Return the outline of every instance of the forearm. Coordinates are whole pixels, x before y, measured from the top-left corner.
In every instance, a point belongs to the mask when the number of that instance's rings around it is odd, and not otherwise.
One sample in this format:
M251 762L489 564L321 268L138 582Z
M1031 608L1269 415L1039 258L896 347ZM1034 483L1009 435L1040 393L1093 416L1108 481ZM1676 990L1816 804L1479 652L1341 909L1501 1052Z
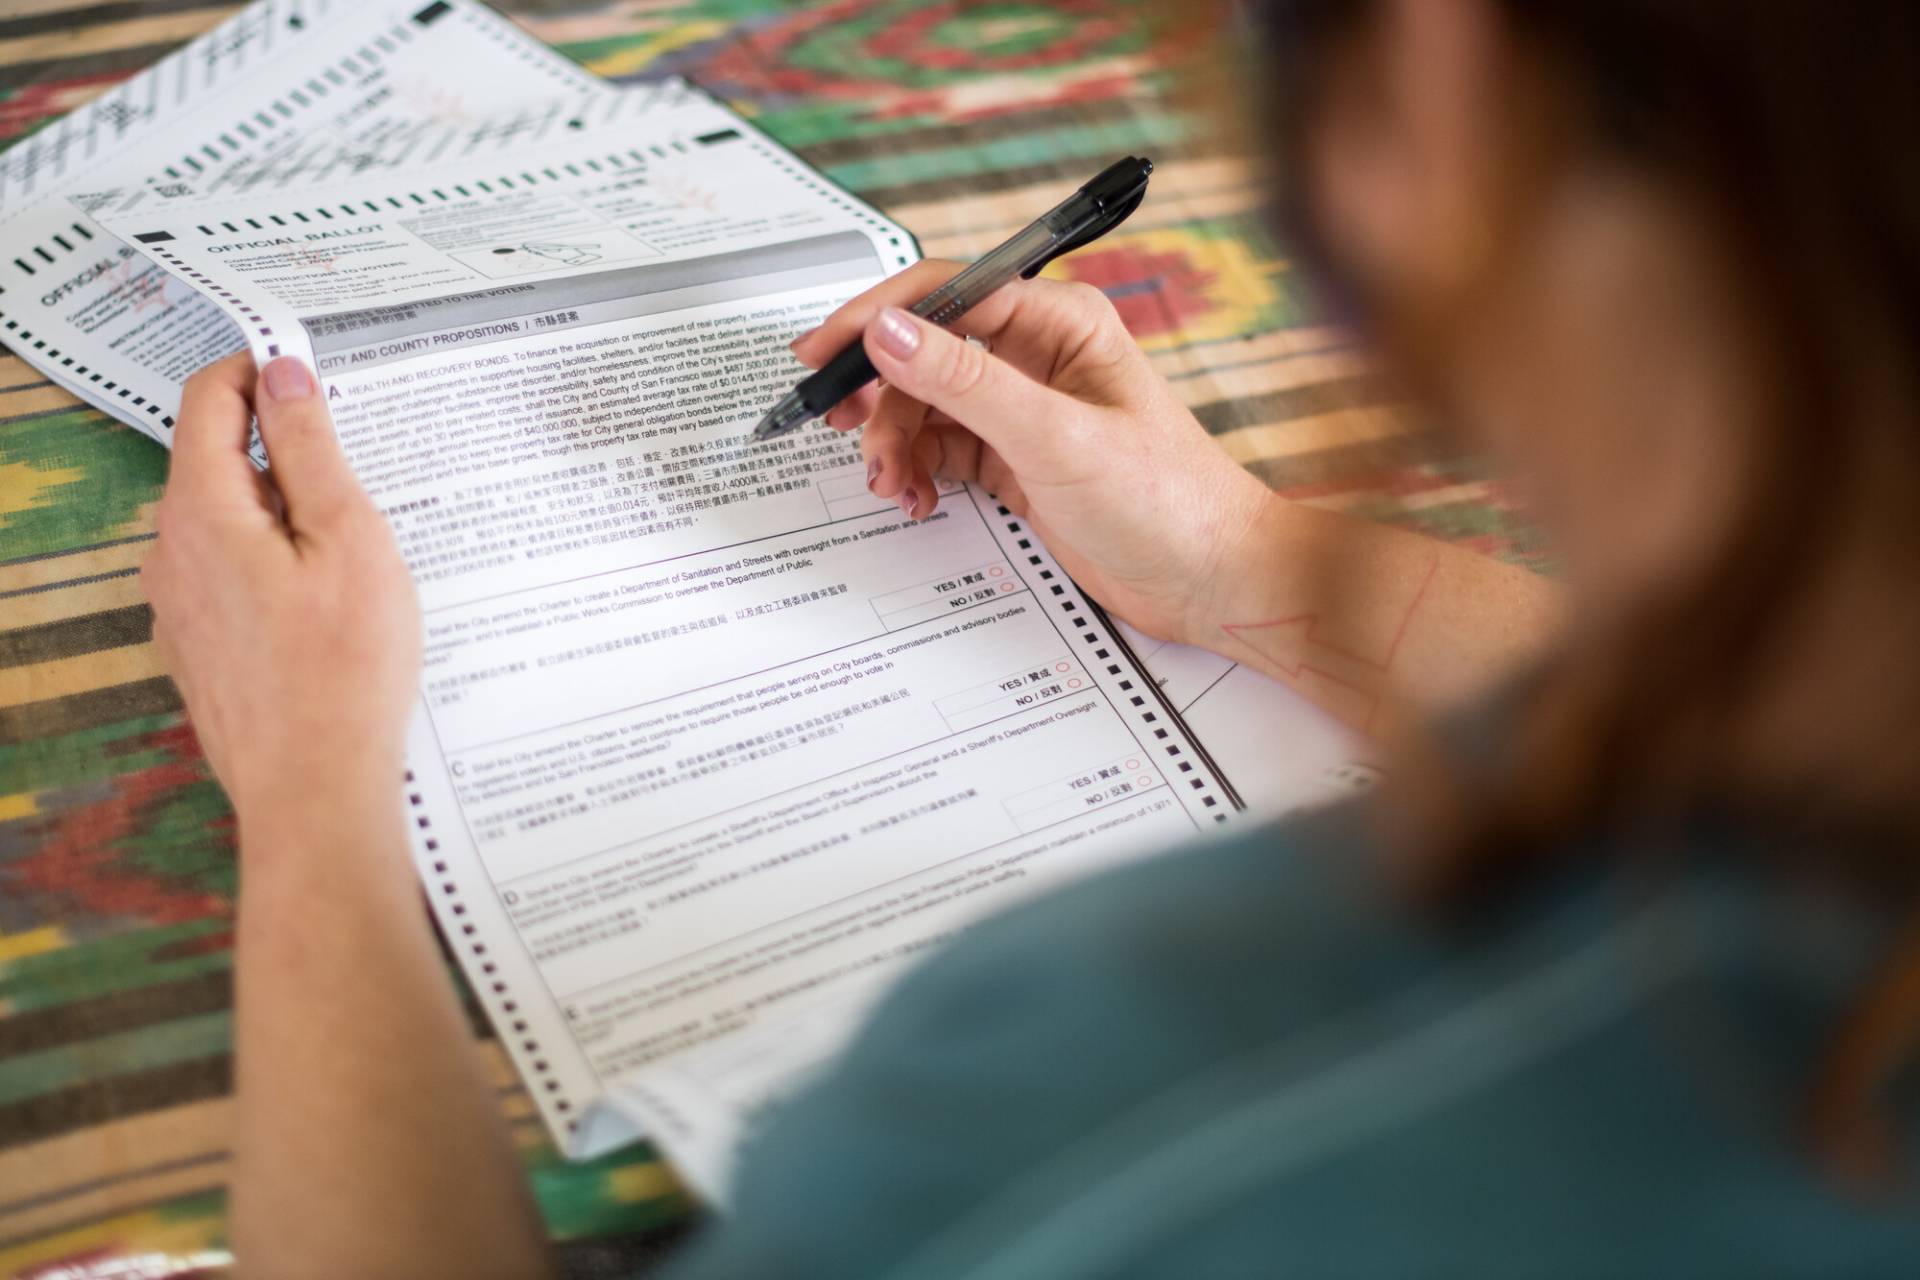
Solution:
M466 1023L432 941L407 855L397 786L376 784L322 797L316 784L294 798L241 806L243 863L236 980L238 1117L231 1224L237 1259L247 1274L265 1276L540 1277L548 1268L542 1230Z
M1541 653L1561 625L1559 591L1553 583L1525 570L1415 533L1273 498L1228 548L1211 592L1197 600L1188 638L1283 681L1349 724L1375 734L1390 732L1398 715L1457 703L1496 684Z

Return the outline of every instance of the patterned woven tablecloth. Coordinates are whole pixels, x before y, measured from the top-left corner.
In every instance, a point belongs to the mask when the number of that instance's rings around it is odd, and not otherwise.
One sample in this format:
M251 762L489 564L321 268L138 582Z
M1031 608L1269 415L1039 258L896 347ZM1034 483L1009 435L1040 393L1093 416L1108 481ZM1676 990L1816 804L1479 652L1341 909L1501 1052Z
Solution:
M160 447L75 402L15 356L0 350L0 1277L62 1274L142 1252L198 1261L220 1275L230 1102L230 951L235 882L232 818L159 667L137 581L167 463ZM934 256L971 257L1113 157L1134 150L1157 158L1152 198L1121 232L1049 270L1105 289L1151 357L1233 455L1287 495L1407 524L1529 564L1542 554L1495 484L1412 425L1365 363L1305 317L1302 294L1262 222L1259 172L1209 120L1175 101L1169 70L1192 32L1151 6L1108 0L834 0L824 3L770 0L552 0L507 8L535 34L612 80L681 71L733 103L814 165L899 218ZM63 113L231 14L235 7L194 1L7 0L0 8L0 146ZM583 1166L558 1160L505 1058L487 1043L501 1098L553 1231L583 1275L635 1256L635 1240L659 1239L690 1212L670 1174L644 1149Z

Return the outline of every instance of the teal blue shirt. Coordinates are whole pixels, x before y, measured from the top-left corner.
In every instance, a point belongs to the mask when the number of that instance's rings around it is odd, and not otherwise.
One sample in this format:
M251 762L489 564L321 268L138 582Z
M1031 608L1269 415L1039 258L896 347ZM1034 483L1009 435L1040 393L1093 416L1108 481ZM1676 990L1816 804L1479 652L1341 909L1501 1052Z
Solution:
M967 935L900 985L834 1071L781 1114L745 1152L732 1211L694 1242L675 1276L1056 1280L1084 1277L1920 1276L1920 1217L1911 1204L1870 1206L1845 1198L1809 1167L1791 1131L1814 1062L1843 1007L1890 939L1891 920L1811 889L1769 883L1751 863L1705 854L1663 860L1657 877L1612 858L1584 857L1468 917L1444 921L1391 900L1369 874L1358 822L1339 813L1140 863L1036 901Z

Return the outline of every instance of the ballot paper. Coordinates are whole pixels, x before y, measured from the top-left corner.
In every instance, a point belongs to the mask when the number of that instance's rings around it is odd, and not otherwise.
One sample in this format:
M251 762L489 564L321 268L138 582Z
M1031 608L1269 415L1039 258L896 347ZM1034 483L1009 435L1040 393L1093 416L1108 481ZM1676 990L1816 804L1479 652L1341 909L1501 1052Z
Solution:
M99 227L91 193L110 191L163 202L243 187L255 166L297 164L303 156L330 155L341 173L379 153L407 162L405 150L387 145L413 129L445 134L450 123L488 117L482 138L460 137L463 146L498 145L556 111L578 116L614 90L491 11L463 0L262 0L169 57L0 155L0 334L7 346L82 399L166 443L185 377L202 365L246 347L231 318ZM685 88L674 81L656 91L669 96ZM503 115L524 105L528 116Z
M1208 752L1225 780L1234 788L1251 817L1268 821L1369 791L1385 778L1376 745L1287 687L1213 651L1151 638L1117 619L1114 628Z
M477 129L396 129L370 140L352 177L323 146L225 171L183 194L89 187L92 216L218 308L261 360L292 354L312 363L355 471L391 524L419 586L427 639L422 700L410 730L406 797L416 860L442 928L563 1149L587 1157L644 1133L659 1142L700 1191L721 1202L743 1137L833 1054L899 971L983 915L1073 877L1231 827L1242 798L1166 692L1204 701L1205 657L1168 658L1165 688L1017 515L979 489L942 482L940 510L917 522L868 492L856 443L821 427L756 445L747 429L802 372L786 344L844 300L918 258L912 237L713 101L678 92L527 114L507 144L467 145ZM1330 735L1272 767L1341 790L1353 743Z

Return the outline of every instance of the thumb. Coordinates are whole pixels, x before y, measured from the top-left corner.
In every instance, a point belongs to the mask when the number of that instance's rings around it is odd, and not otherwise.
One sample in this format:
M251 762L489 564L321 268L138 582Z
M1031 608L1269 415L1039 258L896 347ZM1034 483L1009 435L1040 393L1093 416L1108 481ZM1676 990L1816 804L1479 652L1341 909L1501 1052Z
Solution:
M949 416L991 446L1016 473L1044 473L1071 451L1091 420L1093 408L1024 374L981 348L902 309L887 307L868 322L863 343L878 372L889 385Z
M285 502L289 524L297 531L309 531L333 523L365 497L339 444L317 382L310 370L296 357L281 357L263 367L254 399L258 427L269 458L271 474Z

